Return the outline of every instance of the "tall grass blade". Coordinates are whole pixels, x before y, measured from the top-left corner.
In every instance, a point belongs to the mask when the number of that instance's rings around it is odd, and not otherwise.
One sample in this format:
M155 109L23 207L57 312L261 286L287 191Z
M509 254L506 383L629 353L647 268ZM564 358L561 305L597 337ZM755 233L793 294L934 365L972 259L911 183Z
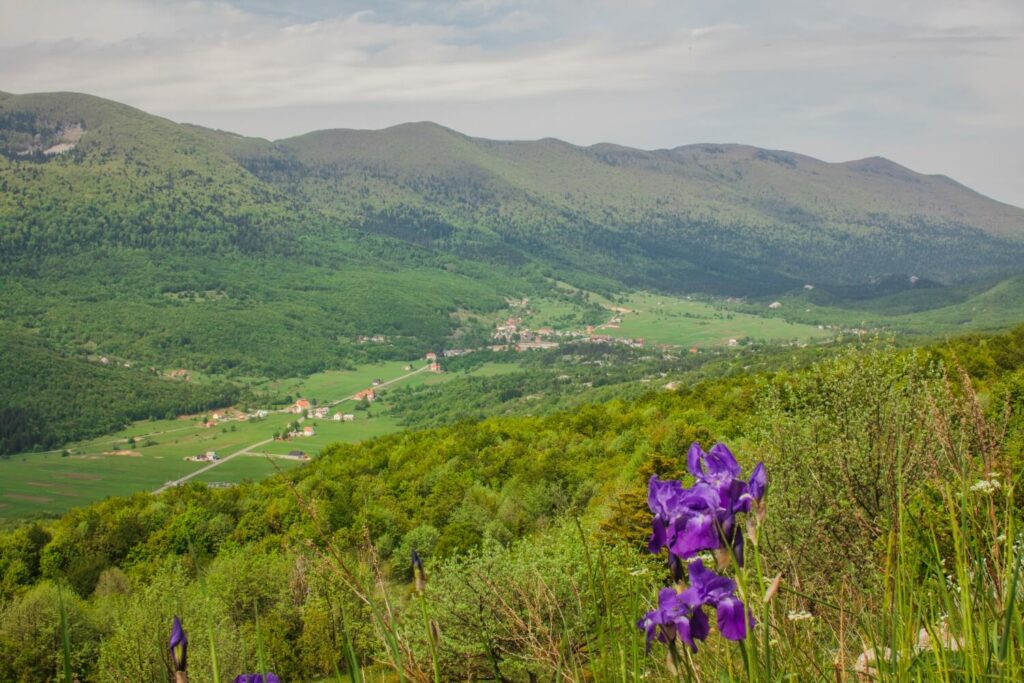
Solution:
M1021 567L1021 557L1019 554L1016 559L1014 571L1011 580L1010 589L1006 599L1007 604L1004 617L1004 626L1000 641L998 654L1001 662L1006 660L1014 622L1013 617L1015 611L1016 597L1019 583L1019 579Z

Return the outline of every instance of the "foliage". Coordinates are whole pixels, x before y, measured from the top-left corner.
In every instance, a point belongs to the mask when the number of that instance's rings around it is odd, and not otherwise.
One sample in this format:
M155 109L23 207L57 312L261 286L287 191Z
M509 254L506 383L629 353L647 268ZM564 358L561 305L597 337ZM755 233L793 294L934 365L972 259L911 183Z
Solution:
M65 357L43 343L34 335L0 325L0 455L56 447L73 440L119 431L132 420L166 418L232 404L239 398L239 389L223 383L194 384L161 379L142 369L110 368L73 357Z

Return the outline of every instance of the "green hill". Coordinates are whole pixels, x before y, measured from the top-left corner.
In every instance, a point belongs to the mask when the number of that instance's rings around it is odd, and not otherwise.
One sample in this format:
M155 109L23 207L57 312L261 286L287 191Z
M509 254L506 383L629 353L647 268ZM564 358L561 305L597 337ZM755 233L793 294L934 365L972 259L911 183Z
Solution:
M867 282L903 282L910 273L937 285L994 280L1024 267L1024 211L985 198L944 177L920 175L880 158L834 165L794 154L734 145L698 145L649 152L605 144L582 148L555 140L508 142L472 138L431 123L407 124L379 131L326 130L275 142L173 122L111 101L75 93L0 95L0 320L35 331L27 338L44 352L116 357L140 367L179 368L239 378L292 376L384 357L405 359L442 346L487 315L505 307L505 296L543 296L557 281L609 295L636 288L665 292L775 296L813 280L821 291L856 291ZM957 290L939 286L929 301L947 301ZM385 338L384 343L360 344L363 336ZM828 313L853 320L859 313ZM968 309L950 312L958 322Z
M473 255L489 243L515 248L567 268L600 273L626 284L674 290L745 294L776 290L808 280L851 284L898 272L948 282L1020 268L1024 218L1022 210L990 200L942 176L923 176L879 157L835 165L795 154L737 145L694 145L667 150L645 151L605 144L582 148L555 140L504 142L471 138L433 124L407 124L380 131L321 131L276 143L277 162L240 153L238 160L262 177L340 215L355 215L367 228Z

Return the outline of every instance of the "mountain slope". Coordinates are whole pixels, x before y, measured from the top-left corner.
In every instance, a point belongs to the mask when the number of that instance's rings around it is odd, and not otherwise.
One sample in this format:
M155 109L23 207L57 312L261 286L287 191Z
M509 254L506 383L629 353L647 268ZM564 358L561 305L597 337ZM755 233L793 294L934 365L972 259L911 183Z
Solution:
M431 216L438 225L432 240L450 247L494 237L552 261L603 272L618 259L625 260L622 281L682 290L717 289L737 293L778 288L806 279L853 283L892 273L915 274L946 282L1017 269L1023 264L1024 211L988 199L944 177L920 175L881 158L834 165L794 154L737 145L695 145L668 150L645 151L605 144L581 148L559 141L503 142L470 138L432 124L408 124L380 131L322 131L278 142L277 146L290 154L288 174L262 174L268 181L299 192L312 203L338 211L392 216L388 234L399 235L403 215ZM422 240L423 234L411 222L404 237ZM250 158L239 161L260 173Z
M736 145L696 145L648 152L609 144L580 147L556 140L513 142L478 139L429 123L406 124L378 131L329 130L274 142L169 121L118 103L75 93L0 95L0 318L34 328L61 351L93 350L150 365L265 375L303 373L380 353L409 356L443 344L457 328L456 310L494 311L508 295L543 293L553 278L607 294L629 288L767 296L797 288L809 280L819 285L851 286L902 273L945 284L1024 270L1024 211L985 198L944 177L920 175L880 158L833 165L799 155ZM367 349L355 343L359 335L389 336L387 349Z

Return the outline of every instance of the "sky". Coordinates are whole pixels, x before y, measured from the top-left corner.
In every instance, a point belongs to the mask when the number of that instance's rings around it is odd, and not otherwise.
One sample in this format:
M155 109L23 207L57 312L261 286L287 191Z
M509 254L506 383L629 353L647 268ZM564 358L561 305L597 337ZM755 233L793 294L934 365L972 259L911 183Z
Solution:
M325 128L380 128L403 122L430 120L474 136L507 139L556 137L582 146L607 141L651 150L701 142L734 142L793 151L835 162L879 155L924 173L943 173L995 199L1024 207L1024 0L539 0L329 1L0 0L0 90L16 93L67 90L108 97L169 118L274 139Z

